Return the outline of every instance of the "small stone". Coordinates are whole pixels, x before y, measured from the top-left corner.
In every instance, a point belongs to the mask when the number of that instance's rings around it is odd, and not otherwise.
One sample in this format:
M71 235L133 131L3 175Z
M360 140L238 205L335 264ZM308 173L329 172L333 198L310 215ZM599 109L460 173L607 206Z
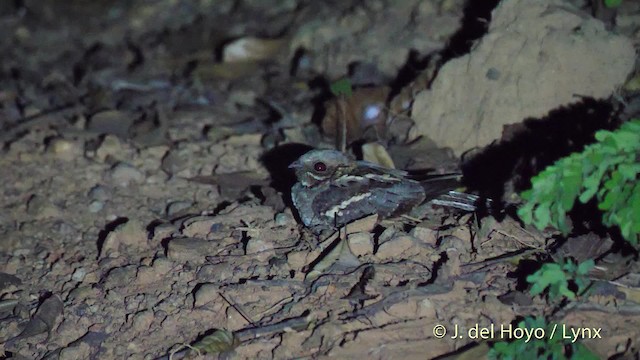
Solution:
M82 267L76 268L72 275L72 280L78 282L84 281L83 280L86 275L86 269Z
M105 288L110 289L123 286L130 283L132 279L134 279L136 275L137 269L136 265L128 265L120 267L111 270L108 274L105 283ZM120 299L116 296L118 291L113 291L109 293L114 295L114 301Z
M96 185L90 189L87 195L90 198L94 200L105 201L109 199L110 199L110 191L105 187L101 185Z
M217 264L207 264L201 267L198 271L195 278L199 281L205 282L214 280L225 279L225 281L232 281L234 278L234 274L233 269L224 263Z
M94 132L105 134L114 134L123 137L127 137L129 134L129 129L133 123L135 118L132 113L116 110L107 110L94 114L89 120L88 129Z
M61 138L57 138L52 140L48 145L47 149L58 158L66 161L70 161L79 157L83 155L84 149L83 145L77 142L71 141Z
M89 343L83 342L75 342L60 350L59 354L58 359L63 360L71 360L76 359L91 358L92 349Z
M47 200L40 196L35 195L31 196L27 202L26 207L27 214L32 215L39 215L47 205Z
M169 204L166 209L166 213L168 217L173 217L184 210L189 209L193 204L192 202L188 201L174 201Z
M262 262L267 260L274 255L275 255L274 244L273 242L268 241L258 238L252 238L247 242L246 249L246 254L255 256L256 260Z
M206 256L216 252L217 248L214 242L192 238L182 238L171 240L168 245L167 256L170 260L178 262L188 262L196 264L202 264L206 262Z
M101 162L105 162L108 157L121 160L125 158L124 152L123 145L120 139L113 135L106 135L96 150L95 155L97 160Z
M169 223L163 223L165 224L160 224L154 227L152 231L152 242L159 242L165 239L170 238L172 234L179 232L179 230L177 226L173 224Z
M220 300L219 295L219 286L215 284L207 283L200 285L198 289L194 294L194 307L199 307L211 302Z
M379 246L376 256L382 259L396 259L403 258L407 257L409 250L417 246L415 238L405 235L400 235L390 240L385 242Z
M278 226L285 226L293 224L295 224L295 220L293 216L291 214L282 212L275 215L275 225Z
M89 205L88 209L90 213L96 213L102 210L104 206L104 203L100 201L96 200L93 200Z
M81 286L79 287L74 289L70 291L68 298L68 300L75 301L82 301L89 298L96 297L98 296L98 290L93 288L92 286Z
M16 286L16 287L22 284L22 283L21 279L14 275L2 272L0 272L0 292L6 289L10 286Z
M388 227L382 232L378 238L378 243L381 244L391 239L396 235L397 231L394 227Z
M26 207L27 214L41 218L47 218L56 217L60 216L60 210L52 203L46 198L38 195L32 195L27 202Z
M292 251L287 254L287 262L292 269L299 270L308 264L309 252L301 251Z
M373 241L373 237L371 233L367 232L360 232L358 233L350 234L347 238L349 247L351 251L355 256L359 257L373 254L374 245Z
M187 162L176 148L172 150L168 151L161 161L161 169L170 175L176 174L183 170L187 168L188 164L188 160Z
M418 226L411 230L410 235L416 238L425 244L428 244L434 247L437 245L438 236L438 232L426 227Z
M118 251L121 246L131 247L135 249L141 249L148 246L146 231L140 222L135 219L119 225L107 235L100 251L100 257L104 257L110 253L116 251Z
M139 170L131 165L124 163L119 163L110 170L110 174L113 181L117 184L121 186L126 187L131 183L142 183L145 179L145 175Z
M132 328L136 333L140 333L149 330L150 327L155 317L151 310L144 310L135 314L133 318L133 323Z
M459 226L450 234L460 239L464 242L468 244L470 244L473 236L469 227L465 226Z

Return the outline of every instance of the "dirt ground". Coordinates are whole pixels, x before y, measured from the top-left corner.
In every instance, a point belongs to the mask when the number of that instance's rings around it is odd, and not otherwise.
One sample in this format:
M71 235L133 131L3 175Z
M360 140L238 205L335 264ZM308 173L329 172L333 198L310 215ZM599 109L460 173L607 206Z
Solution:
M582 147L596 129L614 127L620 118L633 116L633 103L620 88L638 68L636 52L640 44L640 2L627 0L615 11L583 1L491 1L435 0L415 1L199 0L95 1L15 0L0 3L0 267L0 359L150 359L175 357L216 358L216 354L197 355L183 347L216 337L222 358L330 358L423 359L473 350L486 356L488 342L467 336L473 327L509 326L525 316L543 316L570 327L601 328L601 338L586 335L581 342L600 357L640 358L640 278L636 252L621 249L607 233L587 227L560 241L559 233L526 227L511 214L531 175L556 159ZM398 168L463 171L470 190L493 199L495 210L483 216L427 206L420 219L360 220L339 237L316 236L301 226L289 193L295 178L286 166L311 147L333 148L344 139L347 144L382 144ZM586 298L561 306L528 294L525 278L544 258L565 255L579 259L598 258L595 290ZM329 85L346 76L354 90L350 96L332 97ZM545 122L544 134L518 138L524 120ZM379 158L381 152L365 145L365 157ZM443 324L449 333L440 339L434 329Z

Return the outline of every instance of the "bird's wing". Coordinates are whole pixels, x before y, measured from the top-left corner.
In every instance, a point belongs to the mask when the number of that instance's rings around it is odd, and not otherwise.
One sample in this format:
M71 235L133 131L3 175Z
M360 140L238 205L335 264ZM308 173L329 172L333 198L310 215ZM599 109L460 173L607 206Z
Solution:
M314 212L320 214L328 221L335 221L336 225L340 226L366 216L377 213L383 219L409 210L424 200L424 190L418 182L409 179L387 178L389 174L373 174L381 177L374 176L364 177L369 174L360 175L350 174L349 177L344 176L342 183L332 185L330 189L315 198L313 204Z

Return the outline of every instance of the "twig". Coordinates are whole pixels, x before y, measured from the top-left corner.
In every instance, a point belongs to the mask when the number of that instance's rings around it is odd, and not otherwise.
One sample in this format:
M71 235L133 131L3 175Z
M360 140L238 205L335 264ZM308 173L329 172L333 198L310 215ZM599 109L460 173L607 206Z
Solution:
M225 302L234 309L250 324L254 326L255 326L255 324L240 308L240 307L235 304L230 302L221 292L219 295L219 296L224 299Z

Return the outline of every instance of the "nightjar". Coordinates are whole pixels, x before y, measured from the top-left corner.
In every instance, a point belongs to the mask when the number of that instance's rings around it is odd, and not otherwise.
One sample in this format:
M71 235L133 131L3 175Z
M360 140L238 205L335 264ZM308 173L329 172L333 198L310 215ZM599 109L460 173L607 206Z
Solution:
M313 150L303 155L288 167L294 169L298 182L292 187L292 200L304 225L316 233L329 229L336 229L357 219L377 213L381 219L405 214L421 203L428 201L439 204L470 210L474 209L475 196L450 191L460 186L460 174L437 175L421 181L410 178L406 171L386 168L366 161L355 161L342 152L333 150Z

